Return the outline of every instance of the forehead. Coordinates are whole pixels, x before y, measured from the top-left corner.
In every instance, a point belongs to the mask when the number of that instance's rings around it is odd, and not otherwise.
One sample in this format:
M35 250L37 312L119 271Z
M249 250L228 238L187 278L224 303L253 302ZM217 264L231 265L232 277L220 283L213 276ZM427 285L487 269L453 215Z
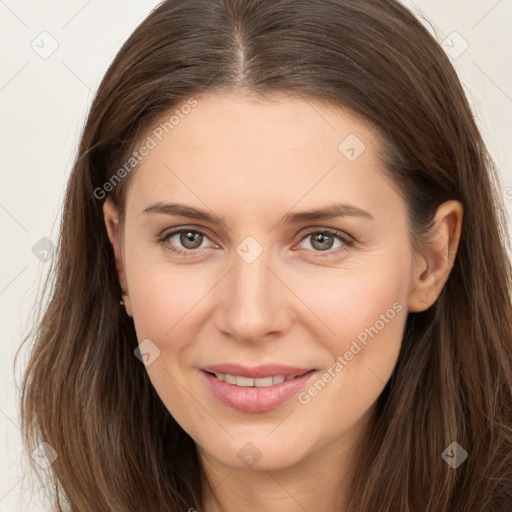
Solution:
M372 126L350 111L332 103L293 96L277 95L265 100L237 93L225 94L211 94L194 97L194 103L185 101L160 117L141 140L152 140L152 148L144 157L133 176L128 192L127 201L132 196L141 203L168 199L175 194L183 195L197 203L199 197L219 204L219 196L224 202L233 197L245 201L244 207L259 209L277 201L290 207L299 200L305 208L308 201L339 200L347 199L369 203L382 201L383 188L386 184L383 165L375 154L380 148L380 142Z
M338 143L345 137L351 134L367 140L367 142L377 144L377 140L372 136L373 126L355 113L344 107L324 100L278 94L263 99L253 95L231 92L202 95L194 98L194 106L190 107L191 100L185 100L163 115L154 123L157 139L173 139L177 144L195 147L200 140L200 146L203 150L216 145L222 140L224 147L228 145L244 147L248 145L262 146L266 144L276 148L323 146L337 148Z

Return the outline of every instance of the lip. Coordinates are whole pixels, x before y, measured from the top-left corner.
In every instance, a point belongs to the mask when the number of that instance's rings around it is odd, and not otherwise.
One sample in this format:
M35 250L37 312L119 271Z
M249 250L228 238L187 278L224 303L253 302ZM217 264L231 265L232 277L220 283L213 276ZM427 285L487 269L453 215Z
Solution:
M212 373L221 373L244 377L255 378L262 378L270 376L282 375L286 377L293 375L301 375L314 369L311 368L297 367L286 366L277 364L271 364L254 367L249 367L232 363L224 363L224 364L209 366L201 369L204 371Z
M274 375L295 375L301 372L306 372L294 379L266 387L246 387L233 385L218 379L207 370L202 370L201 374L205 377L207 387L220 402L233 409L248 413L260 413L269 411L277 408L300 392L316 374L316 370L292 369L290 367L268 366L258 368L258 373L254 374L255 368L249 370L245 367L246 373L240 373L240 367L235 368L231 365L222 365L211 367L216 369L215 373L227 373L233 375L256 378ZM222 367L225 371L217 369ZM286 372L282 371L286 367Z

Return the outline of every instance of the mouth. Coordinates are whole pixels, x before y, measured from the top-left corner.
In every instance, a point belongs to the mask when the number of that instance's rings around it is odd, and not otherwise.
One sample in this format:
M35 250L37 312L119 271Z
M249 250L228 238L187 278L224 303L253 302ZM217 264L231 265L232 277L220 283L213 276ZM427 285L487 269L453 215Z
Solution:
M206 386L219 401L230 408L247 413L261 413L273 410L288 402L310 383L315 378L316 370L293 367L285 367L281 365L269 365L256 368L251 368L230 364L200 369Z
M271 375L264 377L250 377L217 372L204 371L219 380L235 386L244 387L255 387L259 388L268 387L280 384L286 381L290 381L316 370L308 370L292 375Z

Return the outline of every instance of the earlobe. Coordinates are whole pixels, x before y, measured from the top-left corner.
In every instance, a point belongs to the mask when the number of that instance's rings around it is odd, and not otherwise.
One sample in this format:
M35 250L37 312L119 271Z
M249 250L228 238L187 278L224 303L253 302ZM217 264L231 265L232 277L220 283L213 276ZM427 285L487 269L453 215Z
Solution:
M121 239L119 225L119 213L113 201L110 197L107 197L104 203L103 208L104 220L109 240L110 240L113 250L118 278L122 292L122 303L125 307L128 315L132 317L131 307L128 294L127 284L121 247Z
M463 208L461 203L455 200L451 200L442 204L437 210L434 221L434 226L430 238L421 254L416 256L413 268L413 274L409 296L409 312L416 312L425 311L437 300L452 270L459 244L462 228Z

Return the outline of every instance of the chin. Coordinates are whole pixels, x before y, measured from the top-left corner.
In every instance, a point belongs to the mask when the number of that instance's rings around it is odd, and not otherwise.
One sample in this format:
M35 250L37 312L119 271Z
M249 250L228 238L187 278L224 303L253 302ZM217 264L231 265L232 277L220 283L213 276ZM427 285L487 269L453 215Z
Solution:
M209 456L215 459L219 462L234 469L244 469L254 471L273 471L286 469L298 463L306 456L306 452L304 444L298 439L290 438L290 436L284 436L278 437L276 434L273 439L269 438L275 434L270 434L270 437L264 437L246 436L232 439L229 444L223 445L216 444L211 450L203 446L203 450L207 451ZM285 437L287 442L284 441Z

